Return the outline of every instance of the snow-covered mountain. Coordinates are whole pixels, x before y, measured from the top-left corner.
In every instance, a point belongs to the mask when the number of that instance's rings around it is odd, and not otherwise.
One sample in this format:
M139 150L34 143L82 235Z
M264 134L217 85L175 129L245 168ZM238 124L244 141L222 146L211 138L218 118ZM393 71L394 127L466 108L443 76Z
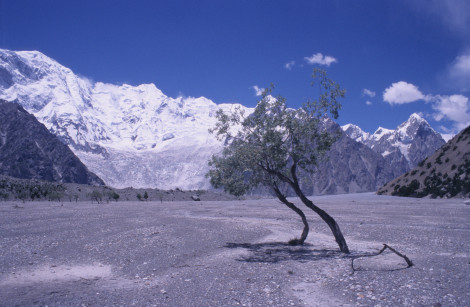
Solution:
M403 173L414 167L424 159L432 154L445 143L441 135L432 129L428 122L417 113L413 113L408 120L401 124L394 130L384 128L380 127L372 134L365 132L356 125L349 124L342 126L343 131L351 138L369 147L384 157L389 164Z
M70 70L40 52L30 51L12 51L0 49L0 99L17 102L31 113L75 153L86 166L109 185L117 188L128 187L153 187L165 189L206 189L210 187L209 182L204 176L208 169L207 162L211 155L220 151L224 145L207 131L216 124L215 113L220 107L226 111L239 107L249 114L253 110L238 104L216 104L207 98L179 97L168 97L153 84L144 84L139 86L106 84L99 82L94 83L75 74ZM327 163L320 166L317 174L312 178L313 186L306 189L315 194L361 192L374 190L388 181L408 170L410 166L420 161L420 155L429 155L443 144L433 145L439 137L417 114L413 116L396 130L388 130L381 128L371 135L365 133L357 126L349 125L342 128L357 143L344 135L334 146Z
M109 185L120 188L125 186L194 189L209 188L208 181L203 177L207 170L207 161L210 155L219 151L222 145L207 130L215 125L215 112L220 108L227 110L236 107L245 108L236 104L217 104L203 97L198 98L186 97L171 98L165 95L153 84L146 84L135 86L125 84L120 86L98 82L93 83L76 75L70 70L40 52L0 50L0 98L10 101L16 101L32 114L74 151L79 158L83 162Z

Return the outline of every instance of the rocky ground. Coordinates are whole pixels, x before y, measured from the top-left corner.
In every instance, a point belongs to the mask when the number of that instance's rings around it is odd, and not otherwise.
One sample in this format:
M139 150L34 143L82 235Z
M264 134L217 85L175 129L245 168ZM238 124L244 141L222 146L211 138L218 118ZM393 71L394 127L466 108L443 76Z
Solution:
M417 306L470 306L470 207L463 199L441 200L401 198L369 194L313 197L314 201L338 220L352 252L347 256L339 252L327 227L317 216L309 213L311 232L305 246L288 246L285 242L301 233L302 224L295 214L275 200L123 202L98 204L89 202L0 202L0 305L97 306L123 305L174 306L391 306L403 305ZM389 250L376 257L385 242L411 259L414 265L408 269L405 260Z

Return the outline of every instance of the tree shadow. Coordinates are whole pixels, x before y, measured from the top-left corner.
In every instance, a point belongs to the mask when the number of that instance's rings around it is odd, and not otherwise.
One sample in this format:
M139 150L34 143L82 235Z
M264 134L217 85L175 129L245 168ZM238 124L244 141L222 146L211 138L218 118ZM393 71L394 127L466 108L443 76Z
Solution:
M285 261L294 261L303 262L324 260L331 259L346 259L350 260L351 274L358 272L387 272L400 271L408 268L412 266L412 262L408 258L384 243L384 248L377 252L352 251L348 255L337 249L314 249L312 244L307 244L294 246L284 242L268 242L266 243L228 243L223 247L232 249L239 248L247 249L250 253L248 255L242 256L236 259L238 261L254 263L277 263ZM396 263L395 260L392 266L389 261L380 258L386 247L394 252L398 258L405 263ZM356 260L366 261L361 264L356 264ZM406 262L402 259L400 257L404 258Z
M346 254L336 249L313 249L313 245L306 243L303 245L293 246L283 242L270 242L266 243L227 243L224 247L232 249L240 248L248 249L250 255L242 256L236 259L238 261L249 262L272 263L276 263L286 261L297 261L301 262L316 261L328 259L345 259L375 255L374 253L362 252L353 252L349 254Z

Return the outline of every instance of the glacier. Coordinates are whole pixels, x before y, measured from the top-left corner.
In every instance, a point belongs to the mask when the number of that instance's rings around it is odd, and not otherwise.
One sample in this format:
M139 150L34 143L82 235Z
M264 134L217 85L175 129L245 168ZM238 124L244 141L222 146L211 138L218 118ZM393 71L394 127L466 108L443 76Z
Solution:
M171 189L178 188L188 190L209 188L209 182L204 176L208 169L207 162L210 156L220 151L224 145L207 131L216 124L215 112L219 109L229 111L235 108L243 108L248 115L253 110L236 103L217 104L205 97L168 97L153 84L145 84L134 86L126 84L117 85L91 81L74 73L54 60L37 51L12 51L0 49L0 98L10 101L16 101L32 114L63 142L69 146L85 165L92 170L110 186L118 188L126 187Z

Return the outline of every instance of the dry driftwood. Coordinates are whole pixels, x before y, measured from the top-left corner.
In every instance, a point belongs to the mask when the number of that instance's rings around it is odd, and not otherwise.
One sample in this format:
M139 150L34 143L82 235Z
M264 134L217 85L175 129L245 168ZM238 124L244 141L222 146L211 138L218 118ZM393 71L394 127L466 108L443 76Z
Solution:
M378 256L383 253L386 249L388 249L397 255L405 260L408 266L406 268L412 267L414 265L412 261L405 255L399 252L393 248L386 244L383 244L383 248L380 250L379 250L377 254L367 255L368 256L361 255L363 256L353 257L351 258L351 262L352 274L357 271L354 267L354 260L360 258L369 257L373 257Z

